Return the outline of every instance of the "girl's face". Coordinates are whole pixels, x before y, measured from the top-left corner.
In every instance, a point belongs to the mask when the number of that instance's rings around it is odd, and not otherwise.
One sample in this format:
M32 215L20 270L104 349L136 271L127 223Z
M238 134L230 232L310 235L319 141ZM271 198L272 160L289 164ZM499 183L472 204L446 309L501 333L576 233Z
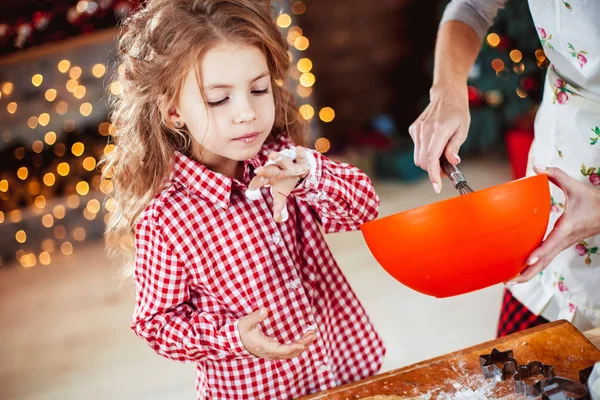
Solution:
M265 56L261 50L254 46L226 43L214 47L207 51L201 61L200 70L203 82L202 87L198 84L193 67L187 75L182 92L175 110L169 116L173 124L177 121L186 126L197 143L194 154L202 163L218 171L225 170L241 161L249 159L256 155L271 131L274 123L275 109L270 75ZM201 89L205 95L206 104L201 94Z

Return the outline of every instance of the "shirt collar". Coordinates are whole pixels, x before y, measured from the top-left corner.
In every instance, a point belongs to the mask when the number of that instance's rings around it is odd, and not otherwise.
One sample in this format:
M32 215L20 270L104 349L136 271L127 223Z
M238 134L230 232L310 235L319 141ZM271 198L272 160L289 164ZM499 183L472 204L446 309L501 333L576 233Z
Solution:
M212 202L222 208L228 208L230 201L233 187L246 188L253 176L253 171L260 166L263 153L261 150L254 158L244 161L244 173L243 182L211 170L202 164L194 160L178 151L175 151L175 157L171 175L169 180L178 183L187 190L196 194Z
M257 154L252 158L244 162L244 172L242 182L211 170L202 164L194 160L178 151L175 151L175 158L173 168L169 180L176 182L187 190L197 194L223 208L228 208L231 198L232 188L238 188L244 191L254 176L254 170L263 165L267 162L269 153L281 147L290 147L293 143L286 135L280 134L275 136L269 136Z

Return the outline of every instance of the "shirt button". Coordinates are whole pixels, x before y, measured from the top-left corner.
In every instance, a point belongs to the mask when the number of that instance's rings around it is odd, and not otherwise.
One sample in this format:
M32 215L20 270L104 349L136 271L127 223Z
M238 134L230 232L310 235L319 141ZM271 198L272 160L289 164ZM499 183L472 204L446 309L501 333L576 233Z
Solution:
M296 290L301 287L301 281L298 279L294 279L296 280L291 281L286 284L286 287L289 289Z
M310 325L306 327L306 331L312 331L316 333L318 332L317 326L313 324L314 325Z
M272 241L275 245L279 245L282 241L282 237L278 234L274 234L271 239Z

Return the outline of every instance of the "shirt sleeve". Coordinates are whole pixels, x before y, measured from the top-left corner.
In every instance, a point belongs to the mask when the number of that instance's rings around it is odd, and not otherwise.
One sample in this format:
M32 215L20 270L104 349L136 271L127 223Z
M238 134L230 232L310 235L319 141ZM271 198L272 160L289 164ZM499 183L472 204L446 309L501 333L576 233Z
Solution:
M493 22L498 13L506 4L508 0L452 0L446 7L444 11L443 16L439 25L440 27L445 23L449 21L460 21L472 27L482 41L488 30L493 24Z
M359 229L361 224L376 218L378 214L380 201L368 176L357 168L345 163L338 163L331 160L314 150L306 149L308 161L311 166L310 172L290 194L298 200L307 202L318 214L324 229L328 233L350 231Z
M132 328L136 335L144 339L154 351L163 356L178 361L199 361L203 359L210 359L214 360L253 357L243 346L237 326L238 319L227 315L210 313L197 309L190 300L192 295L190 291L188 273L177 257L163 231L163 224L151 219L141 219L136 228L136 253L135 262L136 306L132 320Z

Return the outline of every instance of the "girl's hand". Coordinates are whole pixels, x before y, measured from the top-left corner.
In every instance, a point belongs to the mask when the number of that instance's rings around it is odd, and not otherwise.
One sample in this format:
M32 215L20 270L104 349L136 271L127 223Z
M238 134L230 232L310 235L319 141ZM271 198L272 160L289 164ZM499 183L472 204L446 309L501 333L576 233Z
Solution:
M582 240L600 233L600 191L587 183L577 181L558 168L540 166L536 165L533 170L538 174L546 173L550 181L559 187L565 193L565 211L557 221L553 229L542 244L530 255L527 268L516 278L511 281L507 282L507 286L528 281L545 269L556 256L564 250L575 245Z
M263 358L270 360L281 359L288 359L296 357L306 350L308 347L317 337L316 333L312 331L307 332L302 338L294 343L288 344L282 344L277 341L262 334L257 326L266 319L269 312L265 309L261 309L241 318L238 323L238 328L242 342L247 351L256 357Z
M282 213L286 207L287 197L291 191L295 188L300 180L307 176L310 170L310 166L306 158L305 148L298 146L296 149L296 157L295 161L287 157L282 156L277 152L272 152L268 158L276 164L266 165L255 170L256 175L249 184L249 190L255 190L268 185L272 186L273 199L274 203L273 210L275 221L282 222Z

